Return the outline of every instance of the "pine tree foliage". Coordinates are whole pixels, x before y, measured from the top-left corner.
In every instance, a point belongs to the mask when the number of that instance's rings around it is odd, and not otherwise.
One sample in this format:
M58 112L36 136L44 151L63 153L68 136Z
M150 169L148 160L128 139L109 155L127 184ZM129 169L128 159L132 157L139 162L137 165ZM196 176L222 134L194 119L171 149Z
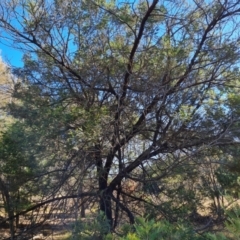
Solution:
M66 206L64 201L71 198L80 200L70 211L80 210L78 203L91 203L106 215L111 231L115 228L122 219L128 219L129 223L134 223L135 215L150 211L160 218L164 217L173 221L194 209L200 203L198 185L202 186L207 178L210 188L215 185L217 167L211 162L223 163L214 153L221 153L229 145L237 148L239 132L239 113L236 92L239 75L239 23L240 3L234 0L198 1L163 1L159 0L145 1L120 1L40 0L3 0L0 4L0 27L2 36L11 44L24 52L24 68L14 70L24 82L15 86L14 97L21 101L10 104L11 114L17 119L23 122L32 136L38 136L35 144L42 147L37 159L42 168L42 175L47 186L40 202L29 210L33 210L49 201L62 200L62 205ZM210 165L212 177L208 174Z

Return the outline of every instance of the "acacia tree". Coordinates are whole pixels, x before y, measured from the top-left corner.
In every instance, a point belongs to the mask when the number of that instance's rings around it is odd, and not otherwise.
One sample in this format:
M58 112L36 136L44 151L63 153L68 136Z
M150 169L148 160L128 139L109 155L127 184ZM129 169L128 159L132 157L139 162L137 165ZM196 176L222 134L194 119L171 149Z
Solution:
M131 205L123 205L123 196L154 205L154 201L134 191L126 192L122 186L125 179L131 179L146 186L161 182L166 176L170 176L174 170L187 163L207 148L230 144L239 144L234 140L238 133L236 124L239 120L239 115L226 106L226 96L220 96L224 88L239 77L239 30L238 16L240 12L240 4L236 0L195 1L191 3L154 0L150 1L81 1L77 0L67 1L32 1L1 1L0 27L3 35L11 46L19 47L24 53L24 67L15 71L26 83L15 88L15 96L22 98L23 105L12 105L12 112L17 117L22 118L36 131L41 130L43 141L53 157L48 162L49 169L62 168L53 178L61 180L55 192L65 191L66 197L81 196L95 198L99 203L99 208L106 216L112 229L117 225L120 211L128 216L130 222L134 223L134 210ZM161 191L156 193L161 199Z

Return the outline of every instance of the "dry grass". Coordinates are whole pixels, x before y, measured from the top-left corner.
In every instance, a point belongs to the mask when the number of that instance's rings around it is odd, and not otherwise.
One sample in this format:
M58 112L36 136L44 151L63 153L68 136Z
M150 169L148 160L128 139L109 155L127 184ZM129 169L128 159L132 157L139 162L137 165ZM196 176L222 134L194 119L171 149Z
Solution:
M54 236L53 235L53 240L69 240L71 236L71 233L70 232L66 232L64 233L59 233Z

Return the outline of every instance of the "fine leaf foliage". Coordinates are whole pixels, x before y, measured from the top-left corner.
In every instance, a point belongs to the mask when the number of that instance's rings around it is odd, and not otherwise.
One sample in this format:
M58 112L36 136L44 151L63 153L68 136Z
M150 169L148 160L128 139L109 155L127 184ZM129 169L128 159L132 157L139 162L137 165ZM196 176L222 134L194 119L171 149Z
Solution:
M82 1L78 0L4 1L0 3L0 27L3 39L7 39L8 43L23 51L23 69L14 68L14 73L23 81L15 85L14 97L19 100L9 105L10 112L26 129L34 146L29 146L29 151L37 155L37 163L41 173L39 178L45 187L41 188L41 202L54 201L56 195L64 200L58 204L67 208L63 211L74 212L86 203L90 209L97 207L105 216L112 232L122 220L134 223L136 215L143 215L148 211L157 218L166 218L171 221L176 221L180 218L187 219L189 214L201 206L201 201L206 197L212 200L215 207L214 214L221 218L221 200L224 185L223 172L218 166L224 163L220 156L226 153L230 146L236 150L239 144L239 110L237 93L239 77L239 22L240 4L234 0L218 1L162 1L158 0L148 1ZM72 205L63 201L79 195L79 201Z

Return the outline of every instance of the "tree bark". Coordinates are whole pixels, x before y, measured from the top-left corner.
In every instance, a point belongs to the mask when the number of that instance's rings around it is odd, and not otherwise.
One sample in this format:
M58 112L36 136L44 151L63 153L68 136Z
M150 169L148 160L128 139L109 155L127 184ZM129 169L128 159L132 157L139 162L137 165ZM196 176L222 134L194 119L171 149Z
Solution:
M97 168L98 178L99 194L100 192L99 199L99 205L100 211L104 213L109 224L109 229L110 231L113 227L112 209L111 202L111 192L108 188L107 179L108 181L108 175L107 171L105 167L103 167L103 162L101 156L100 148L96 147L95 146L96 151L95 152L95 157Z
M0 177L0 189L4 197L5 198L3 198L6 209L8 215L9 223L9 227L11 238L9 239L14 240L15 236L15 231L14 222L13 215L14 217L14 212L10 195L8 189L6 185Z

